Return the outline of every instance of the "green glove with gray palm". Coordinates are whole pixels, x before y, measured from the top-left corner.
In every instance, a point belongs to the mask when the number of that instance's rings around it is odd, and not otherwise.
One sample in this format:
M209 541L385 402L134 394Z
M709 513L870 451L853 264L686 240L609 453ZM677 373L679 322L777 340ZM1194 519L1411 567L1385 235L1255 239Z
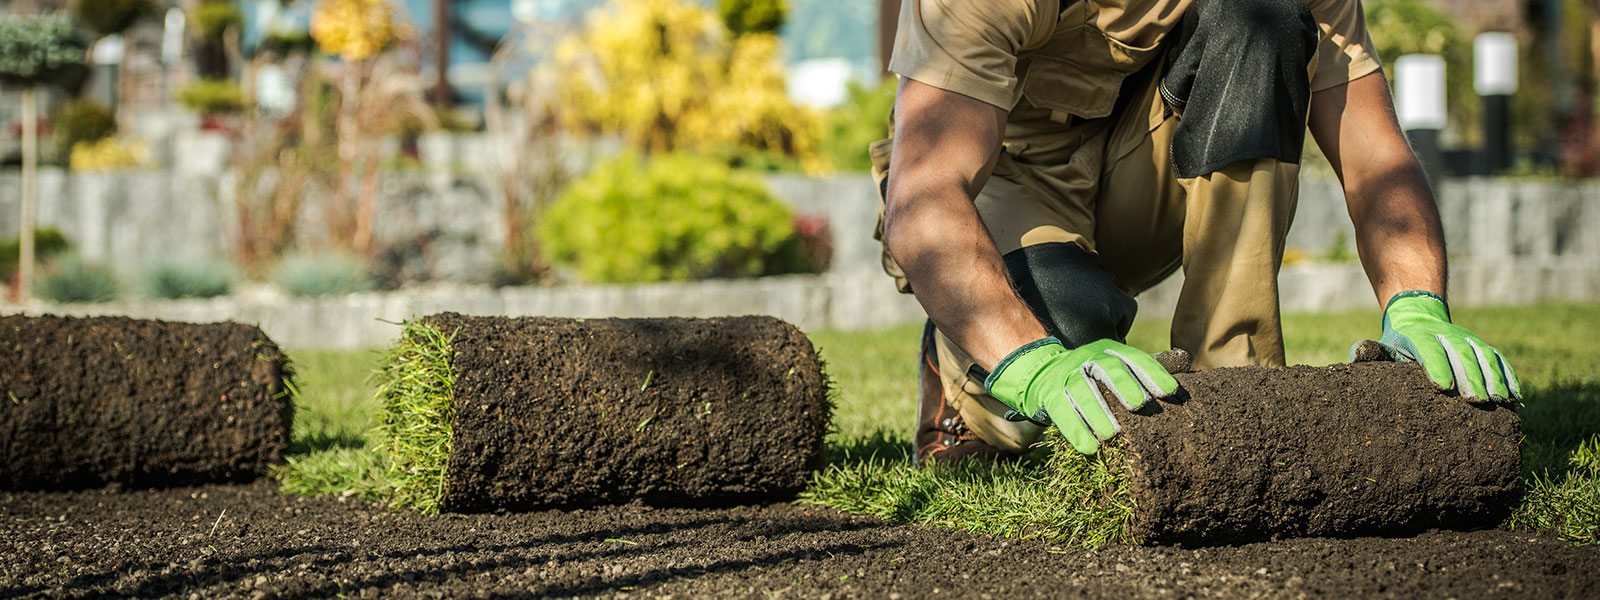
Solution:
M1385 308L1382 337L1376 342L1368 341L1359 342L1351 348L1351 362L1374 360L1415 361L1421 363L1430 379L1442 390L1454 389L1465 398L1479 401L1517 399L1522 397L1520 383L1510 365L1499 352L1470 331L1451 323L1447 303L1439 295L1424 291L1405 291L1394 296Z
M1178 391L1178 383L1153 357L1139 350L1112 340L1101 340L1068 351L1056 338L1048 337L1023 346L1006 357L985 380L989 393L1013 409L1006 417L1015 421L1028 420L1043 425L1054 424L1075 449L1084 454L1095 454L1100 442L1111 438L1121 431L1121 425L1112 414L1098 384L1102 384L1130 411L1137 409L1151 399L1171 396Z

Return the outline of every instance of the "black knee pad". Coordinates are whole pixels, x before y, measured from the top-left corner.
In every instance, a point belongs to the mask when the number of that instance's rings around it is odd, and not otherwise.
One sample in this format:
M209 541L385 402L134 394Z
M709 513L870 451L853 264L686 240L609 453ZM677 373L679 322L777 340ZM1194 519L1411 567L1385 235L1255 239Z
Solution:
M1311 85L1306 71L1320 38L1315 18L1303 0L1196 0L1188 9L1170 41L1159 90L1168 106L1182 116L1173 141L1171 156L1177 177L1184 178L1203 176L1240 161L1268 158L1298 164L1303 146Z
M1099 264L1093 255L1072 243L1046 243L1026 247L1003 255L1004 263L1017 292L1049 332L1070 349L1102 339L1124 342L1137 312L1137 301L1115 285L1113 275Z

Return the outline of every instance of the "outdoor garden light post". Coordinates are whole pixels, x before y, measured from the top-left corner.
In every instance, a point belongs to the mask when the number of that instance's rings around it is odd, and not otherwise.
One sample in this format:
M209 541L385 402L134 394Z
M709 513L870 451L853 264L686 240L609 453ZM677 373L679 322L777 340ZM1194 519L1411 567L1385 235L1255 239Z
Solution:
M1430 180L1437 180L1442 164L1442 155L1439 148L1439 137L1447 122L1446 64L1442 56L1427 54L1412 54L1399 57L1395 63L1395 89L1396 112L1400 126L1409 140Z
M1518 52L1516 39L1511 33L1493 32L1479 35L1474 42L1475 57L1474 80L1476 92L1482 97L1484 110L1483 123L1484 134L1483 167L1485 173L1495 173L1510 167L1510 99L1518 88Z

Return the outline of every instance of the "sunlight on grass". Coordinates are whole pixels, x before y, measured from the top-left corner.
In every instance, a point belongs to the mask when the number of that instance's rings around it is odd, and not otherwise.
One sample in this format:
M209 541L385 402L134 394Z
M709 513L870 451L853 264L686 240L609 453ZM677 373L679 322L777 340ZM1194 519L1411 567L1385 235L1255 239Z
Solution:
M1126 541L1123 513L1132 508L1115 500L1119 478L1106 461L1084 459L1071 452L1039 452L1017 465L919 470L909 464L910 434L916 410L917 347L920 323L866 332L821 331L811 336L827 365L837 404L829 465L817 474L802 500L898 521L931 524L996 535L1037 538L1084 547ZM1600 305L1547 305L1530 307L1458 309L1454 319L1496 345L1515 365L1527 391L1523 406L1525 498L1507 527L1553 533L1576 543L1600 544L1600 372ZM293 455L275 471L287 493L341 493L386 500L394 485L373 430L378 412L372 374L378 367L380 352L295 352L300 392ZM1376 309L1339 314L1287 315L1283 321L1289 363L1320 365L1345 361L1351 342L1380 335L1380 316ZM1150 353L1168 348L1169 323L1144 318L1130 332L1129 343Z

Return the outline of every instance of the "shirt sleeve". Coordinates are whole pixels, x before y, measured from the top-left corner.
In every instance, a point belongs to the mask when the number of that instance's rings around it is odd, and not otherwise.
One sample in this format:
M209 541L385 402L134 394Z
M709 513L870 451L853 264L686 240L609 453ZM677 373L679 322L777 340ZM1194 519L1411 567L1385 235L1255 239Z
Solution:
M1312 92L1319 91L1350 82L1380 70L1381 64L1366 27L1363 8L1360 0L1311 0L1310 7L1322 33L1322 37L1318 50L1317 67L1311 81Z
M903 0L889 71L934 87L961 94L1009 110L1012 106L1019 80L1016 71L1017 55L1048 40L1055 27L1059 0Z

